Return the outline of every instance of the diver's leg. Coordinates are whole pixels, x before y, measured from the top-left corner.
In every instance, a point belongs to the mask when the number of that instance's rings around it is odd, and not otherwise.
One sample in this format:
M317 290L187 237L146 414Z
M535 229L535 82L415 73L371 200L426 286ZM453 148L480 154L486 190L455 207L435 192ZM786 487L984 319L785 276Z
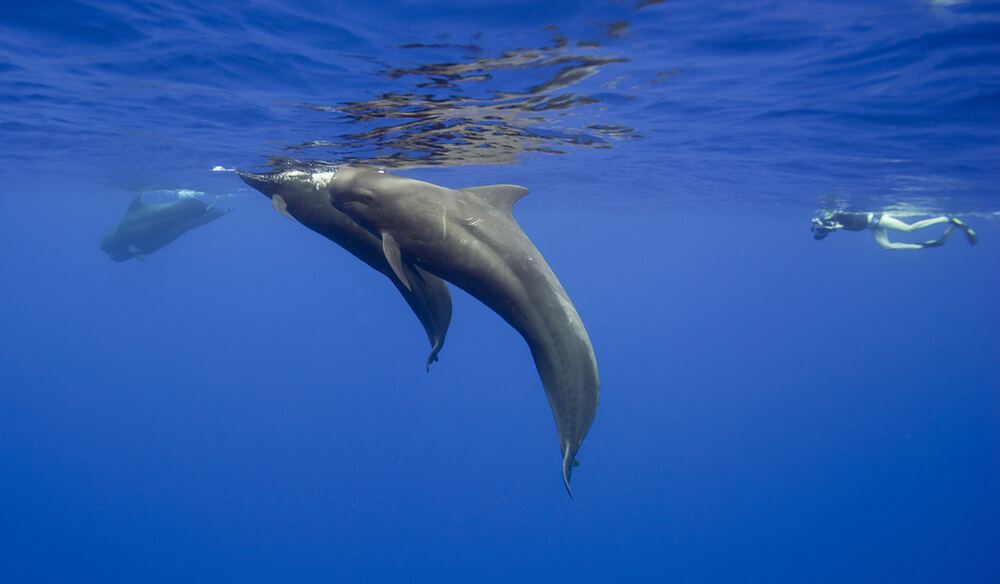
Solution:
M951 234L957 225L951 224L940 237L936 239L923 242L922 247L937 247L943 245L945 241L949 238Z
M879 220L878 226L908 233L916 230L943 223L951 222L950 218L945 216L941 216L919 221L912 224L908 224L888 214L883 214Z
M879 226L873 229L873 235L876 242L884 249L892 250L915 249L922 249L925 244L916 244L896 242L891 242L889 241L886 229L881 227L882 223L881 220Z
M948 223L952 221L950 217L944 216L941 216L932 218L918 221L910 225L911 229L915 230L943 223Z

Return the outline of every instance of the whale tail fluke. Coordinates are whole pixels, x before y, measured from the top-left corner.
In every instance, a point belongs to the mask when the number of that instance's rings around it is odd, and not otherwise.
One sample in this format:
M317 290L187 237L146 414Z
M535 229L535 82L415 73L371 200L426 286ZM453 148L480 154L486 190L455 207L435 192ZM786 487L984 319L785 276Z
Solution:
M562 469L562 474L565 488L571 499L573 499L573 493L570 484L573 468L580 464L575 459L575 454L571 449L567 447L564 454Z
M401 267L405 270L413 289L406 289L399 280L394 282L421 322L431 345L431 349L425 361L425 368L429 373L431 364L439 361L438 355L443 347L452 312L451 297L446 284L435 276L410 263L404 263Z
M439 361L438 354L443 346L443 338L436 339L428 356L425 363L426 371L429 372L431 364Z

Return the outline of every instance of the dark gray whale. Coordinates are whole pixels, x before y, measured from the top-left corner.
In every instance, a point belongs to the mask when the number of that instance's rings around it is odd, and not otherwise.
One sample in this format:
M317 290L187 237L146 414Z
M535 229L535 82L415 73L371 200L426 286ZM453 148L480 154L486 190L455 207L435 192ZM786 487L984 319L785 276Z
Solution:
M158 250L175 240L187 231L210 222L223 216L230 211L209 205L199 199L187 197L172 202L149 204L143 202L138 194L132 201L125 215L113 229L101 240L100 247L116 262L122 262L132 258L141 258Z
M599 396L598 370L591 342L577 311L546 261L513 218L511 205L527 193L526 188L510 185L483 186L454 190L364 167L342 166L329 179L328 186L334 207L381 238L384 255L406 285L405 266L409 261L462 288L500 315L524 337L530 349L555 418L562 459L562 475L568 493L575 457L595 417Z
M435 360L443 345L452 314L451 298L446 284L439 278L405 262L401 268L402 277L398 277L382 253L382 244L377 238L332 206L326 185L331 173L289 170L274 173L258 174L236 171L243 181L270 198L276 210L337 244L391 280L422 324L432 347L426 362L427 369Z

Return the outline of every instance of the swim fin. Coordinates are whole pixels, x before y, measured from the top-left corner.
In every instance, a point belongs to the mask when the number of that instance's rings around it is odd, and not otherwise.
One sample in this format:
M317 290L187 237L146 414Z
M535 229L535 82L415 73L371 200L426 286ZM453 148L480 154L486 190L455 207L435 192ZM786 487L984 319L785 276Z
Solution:
M952 223L958 227L962 228L970 245L976 245L978 242L978 237L975 231L963 221L957 218L951 218Z

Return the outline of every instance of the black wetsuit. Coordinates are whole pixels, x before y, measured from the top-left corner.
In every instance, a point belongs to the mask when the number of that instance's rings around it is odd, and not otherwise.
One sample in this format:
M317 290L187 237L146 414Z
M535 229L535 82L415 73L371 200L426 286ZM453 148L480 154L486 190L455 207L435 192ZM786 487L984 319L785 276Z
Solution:
M862 231L867 229L872 225L878 223L878 217L874 214L863 212L837 212L830 219L844 226L843 229L850 231ZM871 216L871 222L869 219Z

